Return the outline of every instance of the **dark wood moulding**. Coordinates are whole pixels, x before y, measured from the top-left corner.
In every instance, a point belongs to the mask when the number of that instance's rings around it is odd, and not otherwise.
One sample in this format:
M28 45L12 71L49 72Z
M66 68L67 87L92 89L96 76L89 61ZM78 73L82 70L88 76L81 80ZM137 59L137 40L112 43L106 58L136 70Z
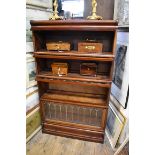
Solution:
M113 52L104 52L100 54L101 53L79 53L76 51L66 51L68 52L64 51L36 51L35 53L34 51L34 56L37 57L40 55L41 58L41 56L44 57L46 55L50 57L51 56L67 56L71 57L72 56L76 56L78 58L83 57L98 58L112 58L116 57L111 53Z
M117 23L118 25L117 21L109 20L104 21L104 20L99 21L97 20L90 21L88 20L65 20L59 21L41 20L35 20L37 21L31 20L30 22L31 26L31 30L63 30L71 30L82 31L80 30L89 31L114 31L118 28Z
M82 76L80 74L72 73L68 73L68 75L66 76L61 76L61 77L53 75L52 74L51 72L44 72L46 71L39 73L41 74L36 75L36 80L38 81L52 83L65 83L72 84L89 85L103 87L107 87L108 89L111 85L111 80L106 76L97 75L96 77Z

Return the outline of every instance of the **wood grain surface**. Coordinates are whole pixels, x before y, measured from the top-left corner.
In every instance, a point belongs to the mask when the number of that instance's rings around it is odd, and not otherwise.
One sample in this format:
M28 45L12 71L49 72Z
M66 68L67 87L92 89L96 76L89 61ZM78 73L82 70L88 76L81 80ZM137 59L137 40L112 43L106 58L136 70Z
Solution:
M113 155L114 153L112 150L110 145L106 136L105 135L105 139L104 144L95 143L93 142L89 142L80 140L70 139L72 138L67 138L56 136L46 134L42 134L41 131L39 133L27 143L27 150L26 148L27 155Z

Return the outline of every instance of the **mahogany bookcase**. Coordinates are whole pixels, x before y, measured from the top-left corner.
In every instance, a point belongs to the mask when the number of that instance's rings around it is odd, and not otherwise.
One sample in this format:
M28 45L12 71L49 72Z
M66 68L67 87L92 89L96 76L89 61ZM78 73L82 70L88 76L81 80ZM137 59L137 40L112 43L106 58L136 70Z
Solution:
M48 20L34 20L30 21L34 47L34 58L35 56L37 70L36 79L38 83L40 100L40 108L42 123L42 131L45 133L62 136L84 140L103 143L104 139L104 134L108 110L109 98L112 79L114 61L116 44L116 38L118 22L111 20L103 20L99 21L95 20L76 20L71 20L52 21ZM78 53L78 42L88 40L86 39L100 41L103 45L103 51L100 53ZM64 62L69 64L69 68L67 76L58 76L52 75L51 66L52 62ZM48 51L46 47L46 41L56 42L59 41L71 43L71 51ZM97 76L84 76L80 75L80 64L84 62L91 62L97 64Z

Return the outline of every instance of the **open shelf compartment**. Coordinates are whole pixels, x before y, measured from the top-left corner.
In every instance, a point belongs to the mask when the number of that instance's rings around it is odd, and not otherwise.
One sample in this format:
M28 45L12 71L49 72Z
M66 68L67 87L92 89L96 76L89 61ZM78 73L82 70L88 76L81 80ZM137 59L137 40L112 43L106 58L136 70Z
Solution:
M35 40L35 51L39 51L48 52L46 45L46 43L51 42L66 42L70 44L70 53L77 54L78 54L78 43L81 42L91 41L95 42L100 43L103 45L102 51L99 52L103 55L109 55L114 54L113 48L114 46L115 32L113 31L76 31L70 30L64 31L58 30L60 31L54 30L56 31L45 30L43 31L34 31L33 33ZM82 52L81 50L80 54Z
M91 61L71 60L52 59L48 58L39 58L35 60L38 62L36 63L40 65L39 66L37 69L38 72L37 73L36 79L37 81L54 82L54 79L56 83L57 82L61 81L64 82L74 82L78 83L83 82L83 84L104 84L110 84L111 82L111 71L112 61L101 62ZM91 62L96 63L97 67L97 71L96 76L90 76L80 75L80 65L84 62ZM52 72L51 64L56 62L67 63L68 65L68 74L63 76L61 76L53 75Z

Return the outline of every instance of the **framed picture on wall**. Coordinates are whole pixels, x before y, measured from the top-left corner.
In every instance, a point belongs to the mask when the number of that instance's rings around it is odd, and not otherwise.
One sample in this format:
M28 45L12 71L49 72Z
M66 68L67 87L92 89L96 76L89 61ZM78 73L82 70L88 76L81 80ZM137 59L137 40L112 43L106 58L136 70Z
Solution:
M129 25L129 0L115 0L114 3L114 12L113 19L118 21L118 25L120 26L124 26L128 27Z
M30 113L26 115L26 142L28 142L41 128L41 123L40 110L39 106L38 106L34 108Z
M128 67L128 44L120 42L117 43L116 52L114 68L114 72L112 82L111 92L112 94L119 102L123 107L124 108L128 107L127 106L128 91L129 87L128 76L129 76Z
M54 1L51 0L26 0L26 4L40 7L44 8L48 8L52 6L52 2Z
M35 59L34 59L32 54L26 54L26 64L27 62L26 67L26 88L27 88L37 85L37 81L35 81L36 72Z
M30 96L32 94L36 91L38 91L38 86L36 85L32 87L26 89L26 97Z
M39 104L39 95L38 90L39 89L35 90L26 96L26 112L27 112L37 105Z

